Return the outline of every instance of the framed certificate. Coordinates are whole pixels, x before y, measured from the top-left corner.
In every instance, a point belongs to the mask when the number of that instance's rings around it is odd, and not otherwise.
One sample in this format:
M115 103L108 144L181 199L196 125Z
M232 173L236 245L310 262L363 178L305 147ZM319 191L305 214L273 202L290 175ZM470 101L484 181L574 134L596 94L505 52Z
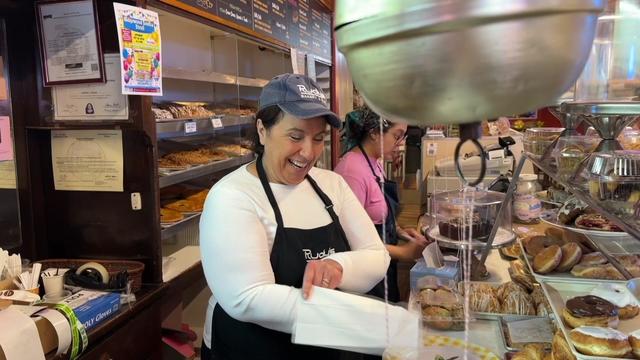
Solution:
M97 15L97 9L95 0L54 0L36 2L36 12L42 65L44 86L48 86L80 83L105 82L105 74Z

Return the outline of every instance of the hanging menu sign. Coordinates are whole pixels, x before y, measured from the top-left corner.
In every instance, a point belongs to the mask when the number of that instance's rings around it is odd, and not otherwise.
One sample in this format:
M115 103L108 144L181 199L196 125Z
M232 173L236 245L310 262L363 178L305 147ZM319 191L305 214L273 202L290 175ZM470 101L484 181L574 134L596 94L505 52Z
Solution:
M331 61L331 13L317 0L160 0L160 1L184 10L233 27L250 35L258 34L264 36L268 40L273 39L304 52L312 54L327 61Z

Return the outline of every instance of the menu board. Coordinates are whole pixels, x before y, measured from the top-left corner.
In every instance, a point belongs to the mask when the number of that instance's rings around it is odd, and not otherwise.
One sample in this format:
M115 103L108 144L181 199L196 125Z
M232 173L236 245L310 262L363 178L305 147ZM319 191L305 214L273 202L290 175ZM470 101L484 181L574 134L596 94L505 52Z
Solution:
M239 30L249 30L284 43L303 52L309 53L326 61L331 61L332 33L331 25L332 15L318 0L159 0L168 4L202 15L214 20L222 19L237 25Z

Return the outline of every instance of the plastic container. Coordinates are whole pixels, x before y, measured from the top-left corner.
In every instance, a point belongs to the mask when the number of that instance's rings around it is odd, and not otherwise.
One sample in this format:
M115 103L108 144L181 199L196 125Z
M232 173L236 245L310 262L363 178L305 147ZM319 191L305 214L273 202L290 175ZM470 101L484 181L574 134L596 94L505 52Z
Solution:
M525 131L525 133L523 141L524 151L535 158L539 158L542 157L547 149L553 142L564 130L564 128L530 128Z
M621 150L609 153L596 153L591 156L587 167L589 182L588 187L590 195L601 202L602 206L613 213L626 219L631 218L635 219L636 221L640 220L640 151Z
M573 175L582 161L588 157L588 155L594 151L598 144L600 139L598 137L590 136L570 136L559 138L554 148L552 155L555 159L558 172L559 175L566 178Z
M536 185L537 179L537 175L531 174L521 174L518 180L513 202L514 214L514 220L519 223L526 224L533 224L538 223L542 207L541 201L536 197L537 189Z
M433 209L435 216L435 222L432 226L437 226L440 235L453 240L463 240L470 239L480 241L486 241L492 229L493 225L497 223L501 226L510 229L511 225L511 206L507 206L503 211L503 219L497 219L498 211L505 198L505 194L498 192L483 190L464 191L456 190L437 194L434 196ZM507 225L504 221L508 221Z

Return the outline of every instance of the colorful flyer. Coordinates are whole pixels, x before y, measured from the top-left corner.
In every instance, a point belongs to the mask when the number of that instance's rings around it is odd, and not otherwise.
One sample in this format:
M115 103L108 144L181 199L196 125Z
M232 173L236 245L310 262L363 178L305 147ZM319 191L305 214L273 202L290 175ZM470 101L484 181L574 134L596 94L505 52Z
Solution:
M114 7L120 50L121 62L122 94L129 95L141 95L162 96L161 53L161 39L158 13L144 9L114 2Z
M13 160L13 145L11 129L11 124L9 116L0 116L0 161Z

